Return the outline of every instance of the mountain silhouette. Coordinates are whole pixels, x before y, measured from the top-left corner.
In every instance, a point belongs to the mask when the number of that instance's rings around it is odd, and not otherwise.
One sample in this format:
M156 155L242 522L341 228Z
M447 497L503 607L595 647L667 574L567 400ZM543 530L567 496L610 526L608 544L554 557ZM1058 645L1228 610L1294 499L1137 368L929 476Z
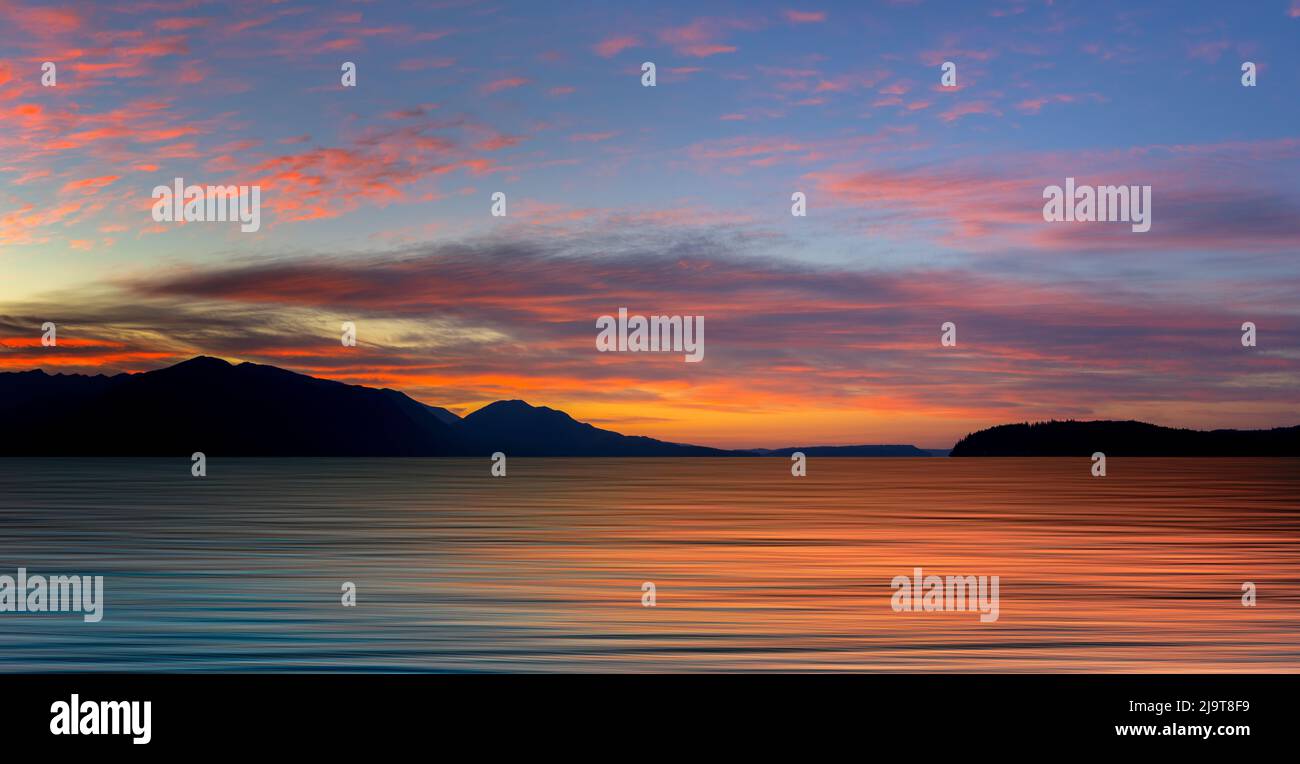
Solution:
M195 451L226 456L485 456L498 451L517 456L670 456L787 457L798 450L810 457L923 457L944 453L905 445L818 446L727 450L625 435L578 421L561 411L516 400L496 401L462 418L449 410L419 402L398 391L347 384L253 363L232 364L217 358L199 356L169 367L144 373L106 375L48 374L42 370L0 373L0 420L5 423L0 456L187 456ZM1300 456L1300 426L1253 431L1172 429L1135 421L1068 421L999 425L966 436L952 448L950 456L1088 456L1097 451L1119 456Z
M1300 425L1266 430L1237 430L1225 429L1206 431L1163 427L1137 421L1080 421L1068 420L1002 425L979 431L962 438L950 452L952 457L981 456L1089 456L1098 451L1114 456L1300 456Z
M48 375L41 371L0 375L0 414L8 423L0 453L8 455L172 455L193 453L259 456L279 455L396 456L448 455L456 450L452 427L422 404L397 391L356 386L249 363L234 365L219 359L201 356L157 371L110 376Z
M458 425L471 447L480 452L502 451L507 454L525 456L546 456L560 452L570 456L729 456L726 450L664 442L641 436L627 436L577 421L564 412L546 407L534 407L521 400L497 401L466 416Z
M176 456L201 451L210 456L485 456L498 451L521 456L782 456L799 449L724 450L625 435L580 422L561 411L516 400L495 402L462 418L446 409L421 403L400 392L321 379L270 366L200 356L166 368L144 373L88 376L46 373L42 371L0 373L0 419L6 423L0 456ZM810 455L927 455L911 446L842 446L804 449Z

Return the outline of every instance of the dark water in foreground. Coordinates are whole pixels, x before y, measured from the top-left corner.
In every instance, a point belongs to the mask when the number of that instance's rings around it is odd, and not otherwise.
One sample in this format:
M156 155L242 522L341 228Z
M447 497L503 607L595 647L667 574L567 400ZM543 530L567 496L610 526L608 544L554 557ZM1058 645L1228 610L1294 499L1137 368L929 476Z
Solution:
M1092 478L1088 459L813 459L806 478L793 478L784 459L510 459L508 478L492 478L487 460L212 460L206 478L191 478L189 460L0 459L0 574L103 574L106 604L103 622L86 625L78 614L0 613L0 671L102 670L633 671L723 670L1292 672L1300 670L1300 459L1109 459L1107 478ZM1000 575L999 619L981 624L978 612L894 613L890 580L919 566L929 575ZM357 607L340 606L342 582L357 584ZM1241 585L1257 584L1258 606L1242 607ZM642 607L642 582L656 584L657 607Z

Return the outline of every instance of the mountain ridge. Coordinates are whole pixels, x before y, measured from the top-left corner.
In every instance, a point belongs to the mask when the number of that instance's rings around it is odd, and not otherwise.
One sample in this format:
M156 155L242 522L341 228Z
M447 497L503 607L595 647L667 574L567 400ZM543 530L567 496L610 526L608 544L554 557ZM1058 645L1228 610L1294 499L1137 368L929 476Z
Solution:
M165 456L200 452L230 456L486 456L498 451L517 456L785 456L799 449L812 455L929 456L929 452L910 446L842 446L771 449L719 449L619 433L576 420L565 412L515 399L492 402L462 417L444 408L422 403L397 390L354 385L251 362L233 364L223 359L201 355L154 371L108 375L50 374L41 369L0 373L0 421L6 421L6 438L0 440L0 456Z
M787 457L797 451L811 457L927 457L945 454L943 449L923 449L910 445L831 445L773 448L720 449L619 433L576 420L564 411L516 399L496 401L462 417L389 388L375 388L315 377L273 366L201 355L154 371L105 375L50 373L42 369L0 373L0 415L7 437L0 439L1 456L155 456L202 452L232 456L486 456L498 451L517 456L680 456ZM1164 427L1133 420L1051 420L998 425L966 435L947 454L953 456L1088 456L1097 451L1116 456L1300 456L1300 426L1255 430L1196 430Z

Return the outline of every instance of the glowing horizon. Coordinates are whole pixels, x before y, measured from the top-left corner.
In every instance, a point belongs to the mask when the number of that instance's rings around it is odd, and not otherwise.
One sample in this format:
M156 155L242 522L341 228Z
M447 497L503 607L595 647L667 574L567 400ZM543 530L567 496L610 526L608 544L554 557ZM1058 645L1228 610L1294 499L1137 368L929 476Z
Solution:
M721 447L904 443L946 449L964 434L1001 423L1055 419L1133 419L1177 427L1256 429L1300 423L1300 105L1295 101L1300 6L1288 1L1237 12L1193 2L1165 11L1011 1L980 9L904 3L749 4L706 14L683 2L635 13L593 3L564 9L462 2L422 5L283 4L267 9L198 2L67 9L1 2L0 121L0 371L141 372L202 355L264 363L334 380L391 388L462 414L499 399L520 398L623 433ZM624 307L634 312L705 316L707 353L699 364L677 354L596 352L596 319ZM261 230L244 235L234 223L155 223L150 190L175 180L261 187ZM1151 186L1153 226L1142 234L1124 224L1043 222L1043 189L1066 181ZM357 323L357 347L339 345L340 322ZM342 62L357 63L357 88L340 86ZM42 322L58 324L58 347L40 345ZM957 63L957 88L940 85L942 62ZM940 324L958 325L957 347L940 346ZM658 85L641 87L641 62L656 62ZM1258 65L1258 86L1241 86L1242 61ZM495 191L510 199L506 218L488 214ZM808 217L790 215L793 192L807 194ZM1258 346L1242 347L1240 326L1258 325ZM41 86L44 61L58 64L57 86Z

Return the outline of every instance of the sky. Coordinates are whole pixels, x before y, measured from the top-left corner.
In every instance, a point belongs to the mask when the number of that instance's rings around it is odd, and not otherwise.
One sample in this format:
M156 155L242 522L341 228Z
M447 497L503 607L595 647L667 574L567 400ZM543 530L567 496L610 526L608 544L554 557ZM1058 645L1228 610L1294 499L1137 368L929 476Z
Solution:
M893 442L940 448L979 428L1020 420L1121 418L1200 428L1285 426L1300 417L1300 0L1247 2L742 2L182 2L0 3L0 369L93 374L148 371L203 353L400 391L463 415L494 400L520 398L620 432L729 448ZM632 314L704 316L705 359L687 364L680 353L597 352L596 319L624 307ZM179 177L187 183L259 186L262 227L154 221L152 190ZM1126 222L1045 222L1043 189L1069 178L1081 184L1151 186L1151 230L1135 233ZM357 325L356 347L339 342L343 321ZM57 324L57 346L41 345L43 323ZM941 84L943 62L955 63L956 87ZM1242 346L1243 322L1256 324L1256 346ZM806 195L806 216L791 215L793 193ZM355 88L341 83L344 61L356 65ZM956 345L940 344L943 323L956 325ZM1242 86L1243 62L1255 64L1256 86ZM655 87L643 86L643 63L655 64ZM496 192L505 193L506 215L491 215ZM44 62L55 64L55 84L42 85Z

